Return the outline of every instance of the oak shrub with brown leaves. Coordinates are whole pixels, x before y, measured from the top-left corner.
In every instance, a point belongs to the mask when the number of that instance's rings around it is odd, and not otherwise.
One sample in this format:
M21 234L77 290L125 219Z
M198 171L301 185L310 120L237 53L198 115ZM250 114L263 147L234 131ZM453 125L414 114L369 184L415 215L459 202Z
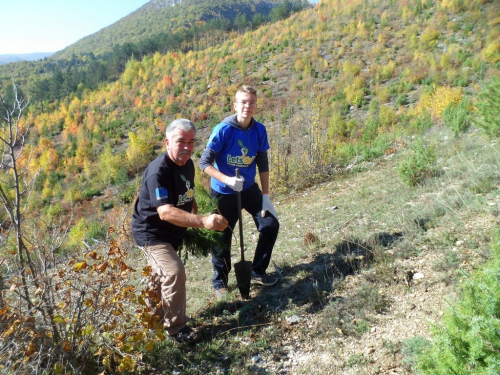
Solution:
M145 300L159 298L137 284L147 285L138 281L141 275L149 278L150 270L148 266L138 272L126 263L127 253L118 247L117 234L114 229L110 228L106 239L88 251L51 267L45 267L47 259L36 256L37 248L29 249L33 256L25 284L21 283L19 270L12 268L10 273L2 272L0 282L3 286L0 299L0 372L30 374L46 372L57 374L120 373L139 373L148 366L142 361L143 352L153 350L156 343L165 339L160 318L150 314ZM27 295L31 303L26 302Z

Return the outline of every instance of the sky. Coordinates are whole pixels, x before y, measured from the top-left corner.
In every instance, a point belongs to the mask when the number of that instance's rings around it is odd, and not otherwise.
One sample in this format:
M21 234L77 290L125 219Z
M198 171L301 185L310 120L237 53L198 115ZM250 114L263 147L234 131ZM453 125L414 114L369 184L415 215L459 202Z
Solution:
M0 0L0 54L16 54L42 52L57 52L85 37L94 33L110 25L146 4L149 0Z

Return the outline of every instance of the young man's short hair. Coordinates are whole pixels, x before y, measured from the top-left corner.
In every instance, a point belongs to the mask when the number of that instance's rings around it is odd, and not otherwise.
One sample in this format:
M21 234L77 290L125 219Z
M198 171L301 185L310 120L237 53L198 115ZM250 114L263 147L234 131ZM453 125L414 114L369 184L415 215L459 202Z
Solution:
M240 92L251 94L257 97L257 93L256 89L250 86L246 85L243 85L238 88L237 93Z

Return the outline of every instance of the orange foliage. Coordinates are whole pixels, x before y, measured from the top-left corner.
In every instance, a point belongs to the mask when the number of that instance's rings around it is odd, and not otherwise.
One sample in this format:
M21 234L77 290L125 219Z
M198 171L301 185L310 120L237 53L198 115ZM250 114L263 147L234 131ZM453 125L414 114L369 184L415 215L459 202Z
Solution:
M172 87L174 84L173 80L171 76L165 74L162 79L165 88L167 88Z
M78 133L79 127L77 122L76 121L72 121L69 125L69 126L66 127L66 131L70 134L72 135L76 135Z

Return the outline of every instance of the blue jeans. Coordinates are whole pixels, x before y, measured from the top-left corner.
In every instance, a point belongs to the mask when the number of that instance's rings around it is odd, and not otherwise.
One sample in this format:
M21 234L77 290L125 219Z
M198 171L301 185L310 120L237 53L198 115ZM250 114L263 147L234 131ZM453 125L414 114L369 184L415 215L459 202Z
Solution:
M258 185L254 184L253 186L241 192L242 209L245 209L253 218L257 229L259 233L259 237L252 264L252 274L259 276L265 274L270 262L272 251L278 235L279 229L279 221L267 211L265 217L261 217L262 203L262 193ZM212 252L212 262L214 271L214 275L212 281L215 289L219 289L227 286L228 282L228 275L231 269L231 243L234 229L238 220L237 194L221 194L212 190L211 195L217 202L219 213L227 219L229 225L224 232L223 237L224 246L222 252ZM238 230L235 231L236 238L239 238Z

